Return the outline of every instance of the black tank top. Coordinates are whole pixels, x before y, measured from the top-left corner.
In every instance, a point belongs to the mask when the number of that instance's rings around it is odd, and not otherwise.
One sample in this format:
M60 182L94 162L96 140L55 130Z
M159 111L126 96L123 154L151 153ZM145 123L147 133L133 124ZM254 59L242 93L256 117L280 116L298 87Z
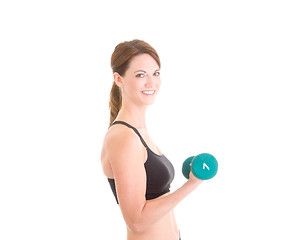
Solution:
M170 185L174 178L174 170L173 166L169 160L163 155L159 155L155 153L149 148L140 134L136 128L123 121L115 121L111 126L115 124L122 124L134 130L134 131L139 137L141 141L147 150L147 159L144 165L147 179L146 192L145 196L147 200L153 199L158 197L170 191ZM108 181L118 204L119 204L117 196L115 183L115 179L108 178Z

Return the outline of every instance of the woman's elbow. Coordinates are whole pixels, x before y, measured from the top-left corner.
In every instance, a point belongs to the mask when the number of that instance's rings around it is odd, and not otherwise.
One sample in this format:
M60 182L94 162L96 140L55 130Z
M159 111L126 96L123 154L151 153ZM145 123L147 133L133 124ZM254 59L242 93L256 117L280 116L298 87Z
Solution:
M143 223L139 221L137 223L136 221L134 222L128 223L127 225L131 232L133 232L135 234L140 234L144 232L146 228L144 224Z

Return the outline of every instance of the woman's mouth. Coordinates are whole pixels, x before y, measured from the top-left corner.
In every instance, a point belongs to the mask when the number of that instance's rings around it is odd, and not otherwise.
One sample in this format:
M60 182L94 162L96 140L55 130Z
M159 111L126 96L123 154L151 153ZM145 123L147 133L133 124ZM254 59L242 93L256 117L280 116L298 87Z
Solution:
M155 90L146 90L141 92L144 94L147 95L153 95L155 92Z

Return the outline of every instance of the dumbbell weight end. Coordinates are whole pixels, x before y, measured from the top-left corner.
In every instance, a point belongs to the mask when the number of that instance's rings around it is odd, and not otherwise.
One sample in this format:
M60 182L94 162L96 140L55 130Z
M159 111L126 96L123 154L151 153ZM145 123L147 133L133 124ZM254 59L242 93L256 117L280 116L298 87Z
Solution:
M182 171L184 176L188 179L189 179L190 170L191 170L194 176L202 180L207 180L212 178L217 174L218 168L218 163L214 156L205 152L194 157L190 157L185 160L183 164Z

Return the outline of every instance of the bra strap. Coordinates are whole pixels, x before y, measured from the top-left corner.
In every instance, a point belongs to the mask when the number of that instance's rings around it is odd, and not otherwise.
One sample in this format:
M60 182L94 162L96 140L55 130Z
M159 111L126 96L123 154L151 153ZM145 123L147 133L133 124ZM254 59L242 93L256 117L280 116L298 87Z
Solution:
M149 148L148 147L146 143L137 129L129 124L123 121L116 121L112 123L111 126L115 125L116 124L122 124L134 130L134 131L139 137L141 141L145 147L145 148Z

